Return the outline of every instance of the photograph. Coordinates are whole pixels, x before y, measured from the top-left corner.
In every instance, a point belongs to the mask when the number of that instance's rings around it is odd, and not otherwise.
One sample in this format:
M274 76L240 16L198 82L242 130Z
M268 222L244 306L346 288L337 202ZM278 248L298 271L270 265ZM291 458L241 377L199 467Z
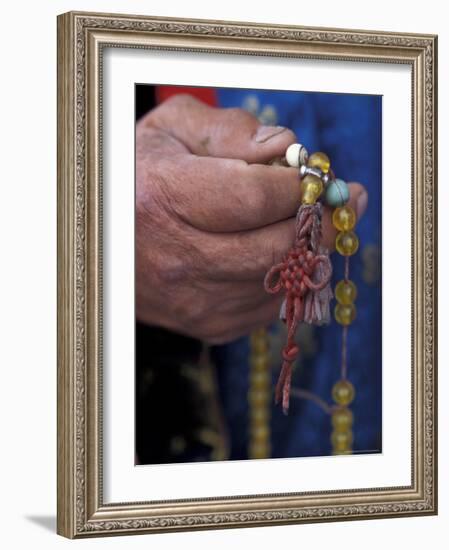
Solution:
M374 95L140 84L135 87L136 138L135 295L136 324L135 329L135 449L137 465L150 464L382 453L382 96ZM316 207L314 229L299 229L301 215Z

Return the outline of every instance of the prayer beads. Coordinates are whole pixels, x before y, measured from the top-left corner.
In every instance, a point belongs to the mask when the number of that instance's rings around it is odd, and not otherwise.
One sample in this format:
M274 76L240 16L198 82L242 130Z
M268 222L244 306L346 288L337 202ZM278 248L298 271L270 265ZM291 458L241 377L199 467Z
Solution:
M308 159L307 166L320 169L325 175L329 172L330 166L330 161L328 156L324 153L320 152L316 152L311 155Z
M270 445L270 407L271 385L271 374L269 350L268 334L266 329L262 328L252 332L250 341L251 351L248 400L249 406L249 437L248 452L249 458L265 458L269 457L271 452Z
M316 176L312 175L305 176L301 182L302 200L302 204L313 204L316 202L323 190L323 184L320 178Z
M337 283L335 290L335 296L339 304L345 305L349 305L353 303L357 296L357 290L356 286L352 281L348 280L342 280Z
M331 436L331 440L334 450L334 454L342 454L346 453L350 451L353 440L353 436L352 431L349 430L344 432L334 431Z
M343 232L339 232L336 238L336 248L339 253L344 256L351 256L357 252L359 245L358 236L352 231L345 231Z
M336 321L343 326L347 326L351 324L354 320L356 316L356 309L354 304L349 304L345 305L345 304L338 303L335 307L334 314Z
M339 207L335 209L332 216L332 220L333 224L338 231L348 231L352 230L355 226L356 222L356 216L354 210L350 206L346 205L345 206Z
M337 408L332 412L331 421L332 425L335 431L342 432L346 431L351 428L353 420L353 415L351 411L347 407L341 406Z
M335 207L340 207L344 205L349 199L349 189L345 181L341 179L336 179L331 181L327 187L325 195L325 199L328 205Z
M342 379L333 386L332 397L339 407L333 414L332 419L333 431L331 437L334 454L348 454L351 450L353 441L352 424L353 420L352 413L347 407L354 400L355 392L353 385L346 379L347 365L347 343L348 327L354 320L356 316L356 307L354 303L357 296L357 289L355 284L349 280L349 257L357 252L359 245L358 237L353 230L356 224L356 215L353 209L347 204L335 209L332 216L332 222L338 232L335 243L337 252L345 258L345 278L337 283L335 290L335 295L337 302L334 311L335 320L343 327L342 338L342 362L341 369Z
M264 289L272 295L282 290L286 293L280 311L280 317L287 325L287 342L282 351L282 365L275 390L275 403L282 401L283 412L288 415L293 364L299 353L299 347L294 335L300 322L319 325L328 323L330 319L329 305L332 295L329 285L332 272L328 249L322 243L322 228L323 204L333 207L332 222L337 231L335 250L344 257L344 279L338 282L335 288L336 303L333 316L342 327L341 371L340 380L332 387L332 398L336 405L327 407L319 397L304 391L302 396L314 400L330 415L332 428L331 442L334 455L352 453L353 437L353 413L348 407L355 399L355 389L347 377L347 341L348 327L356 318L357 287L349 278L349 258L356 253L359 247L359 240L354 231L357 219L354 211L349 205L350 191L346 181L335 177L329 158L324 152L316 152L310 155L302 144L297 143L289 146L284 158L288 165L299 169L301 200L296 219L296 236L294 244L283 259L269 270L264 279ZM269 447L269 432L267 428L268 409L266 409L267 365L268 351L257 330L252 337L252 352L249 399L253 439L250 445L250 457L262 457Z
M355 396L355 390L352 384L347 380L340 380L333 386L332 391L332 396L335 403L339 405L346 406L350 404L353 400Z

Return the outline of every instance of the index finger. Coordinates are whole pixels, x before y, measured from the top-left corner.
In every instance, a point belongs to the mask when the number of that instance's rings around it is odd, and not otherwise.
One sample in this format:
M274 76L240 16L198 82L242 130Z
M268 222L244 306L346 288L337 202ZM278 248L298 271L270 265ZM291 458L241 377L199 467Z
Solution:
M297 169L283 166L272 166L261 164L249 164L242 160L205 157L190 155L179 155L167 162L163 159L159 160L161 172L164 176L164 185L169 186L166 190L171 198L170 207L179 218L196 228L208 232L235 232L260 228L294 216L297 211L300 200L300 187Z

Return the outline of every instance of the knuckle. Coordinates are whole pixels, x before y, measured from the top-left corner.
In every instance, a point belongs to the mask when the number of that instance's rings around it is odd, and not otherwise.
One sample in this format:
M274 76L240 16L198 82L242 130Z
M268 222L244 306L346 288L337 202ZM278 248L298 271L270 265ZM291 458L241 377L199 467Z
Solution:
M173 120L174 116L179 117L178 111L188 110L195 106L202 105L201 102L192 96L186 93L180 93L172 96L163 101L160 105L151 110L146 119L146 125L163 126L165 122Z
M181 93L172 96L165 100L157 109L160 109L160 112L164 113L167 111L173 112L173 110L180 111L184 110L188 110L192 108L204 105L203 103L191 95L186 93Z
M241 124L245 122L251 124L258 124L256 117L244 109L240 107L230 107L225 109L226 113L226 117L232 122Z
M144 227L150 224L155 226L166 210L166 205L170 204L165 196L166 179L160 173L155 166L150 166L146 163L136 163L136 220L137 226L142 223Z
M181 94L176 94L168 98L161 104L161 108L166 108L175 106L179 107L188 106L199 103L199 101L191 95L186 93L179 93Z

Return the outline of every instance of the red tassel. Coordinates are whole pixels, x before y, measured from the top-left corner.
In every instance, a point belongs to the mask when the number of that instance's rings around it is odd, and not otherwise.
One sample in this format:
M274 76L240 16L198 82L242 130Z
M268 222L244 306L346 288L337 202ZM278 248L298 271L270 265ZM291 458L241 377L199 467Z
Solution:
M288 415L291 381L293 364L300 352L295 340L296 329L301 321L320 325L330 321L329 304L332 294L330 283L332 268L327 250L321 246L321 220L322 208L321 203L312 205L303 205L298 209L295 244L289 251L283 261L273 266L266 275L264 282L265 290L273 295L283 289L287 295L281 311L281 318L286 322L288 331L287 342L283 350L283 363L275 391L275 402L282 400L283 413Z

